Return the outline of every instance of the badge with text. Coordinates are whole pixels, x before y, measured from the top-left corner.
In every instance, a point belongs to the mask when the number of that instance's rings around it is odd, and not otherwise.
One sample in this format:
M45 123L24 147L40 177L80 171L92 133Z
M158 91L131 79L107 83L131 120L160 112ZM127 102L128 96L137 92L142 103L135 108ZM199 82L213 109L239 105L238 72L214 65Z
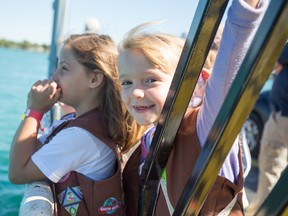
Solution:
M102 206L98 209L98 212L101 214L112 214L116 212L118 208L122 207L121 206L121 202L119 202L116 198L112 197L108 197L110 198L106 199Z

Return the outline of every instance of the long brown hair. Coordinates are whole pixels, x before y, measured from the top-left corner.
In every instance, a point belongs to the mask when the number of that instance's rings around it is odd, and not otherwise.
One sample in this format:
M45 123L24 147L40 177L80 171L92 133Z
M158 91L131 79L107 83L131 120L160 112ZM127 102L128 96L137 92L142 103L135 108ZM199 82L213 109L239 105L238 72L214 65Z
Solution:
M108 135L121 147L122 151L126 151L128 147L137 142L140 136L137 124L131 118L122 104L120 91L121 91L120 83L118 78L117 59L118 54L117 47L109 35L101 35L93 33L85 33L87 34L71 35L64 43L70 45L79 63L83 65L86 69L87 73L99 73L99 70L104 76L104 82L98 98L100 102L99 108L104 115L107 125Z

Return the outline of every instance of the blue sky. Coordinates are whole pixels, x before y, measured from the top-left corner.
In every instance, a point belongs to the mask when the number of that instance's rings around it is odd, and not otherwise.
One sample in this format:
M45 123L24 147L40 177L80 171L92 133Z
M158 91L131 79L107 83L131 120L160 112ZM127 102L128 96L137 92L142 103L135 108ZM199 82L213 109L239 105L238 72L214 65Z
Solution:
M199 0L183 0L179 1L173 0L148 0L142 1L120 0L107 0L103 1L91 0L68 0L68 13L66 22L66 26L64 30L65 35L73 33L83 33L85 21L90 17L94 17L98 19L100 26L99 33L109 34L117 43L128 30L143 22L155 20L165 20L165 22L156 27L161 30L172 34L181 35L184 31L188 31ZM0 39L7 39L17 41L27 40L34 43L41 43L50 44L52 35L53 17L54 12L52 6L54 0L27 0L23 1L19 0L7 0L1 2L0 13Z
M115 41L119 41L128 30L140 23L155 20L167 20L158 27L162 30L170 33L179 35L189 28L199 0L168 1L164 0L148 0L144 1L114 0L99 1L95 0L68 0L68 14L66 23L65 34L76 33L81 33L84 29L84 24L88 17L96 17L100 23L99 33L109 34ZM31 42L50 44L52 35L53 17L54 12L52 6L54 0L7 0L1 1L0 12L0 39L9 39L17 41L27 40Z

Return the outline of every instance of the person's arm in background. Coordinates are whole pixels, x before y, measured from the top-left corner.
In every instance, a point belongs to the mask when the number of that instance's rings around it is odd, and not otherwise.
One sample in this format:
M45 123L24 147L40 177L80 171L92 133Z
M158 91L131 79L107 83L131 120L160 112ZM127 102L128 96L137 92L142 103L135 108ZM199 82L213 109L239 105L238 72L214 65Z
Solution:
M220 45L211 76L206 84L204 101L197 117L197 132L201 147L205 144L208 134L223 103L226 95L238 71L255 34L266 10L270 1L266 0L262 1L255 0L249 2L253 7L249 5L243 0L234 0L228 12L227 20L225 24ZM254 8L253 5L258 5L259 8Z
M274 71L276 75L280 73L282 70L284 66L288 64L288 43L287 41L276 63L274 66L273 71Z

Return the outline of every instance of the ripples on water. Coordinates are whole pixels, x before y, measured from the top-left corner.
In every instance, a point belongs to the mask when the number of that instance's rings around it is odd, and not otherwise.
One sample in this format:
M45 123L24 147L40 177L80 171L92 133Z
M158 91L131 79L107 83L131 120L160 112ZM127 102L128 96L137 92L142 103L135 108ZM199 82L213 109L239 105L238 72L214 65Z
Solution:
M26 97L31 86L37 79L45 79L48 75L48 54L26 51L0 48L0 71L1 75L0 84L0 98L1 102L0 109L0 216L14 216L18 215L18 210L25 187L25 185L13 185L8 180L8 175L9 153L12 138L21 120L21 116L26 108Z

